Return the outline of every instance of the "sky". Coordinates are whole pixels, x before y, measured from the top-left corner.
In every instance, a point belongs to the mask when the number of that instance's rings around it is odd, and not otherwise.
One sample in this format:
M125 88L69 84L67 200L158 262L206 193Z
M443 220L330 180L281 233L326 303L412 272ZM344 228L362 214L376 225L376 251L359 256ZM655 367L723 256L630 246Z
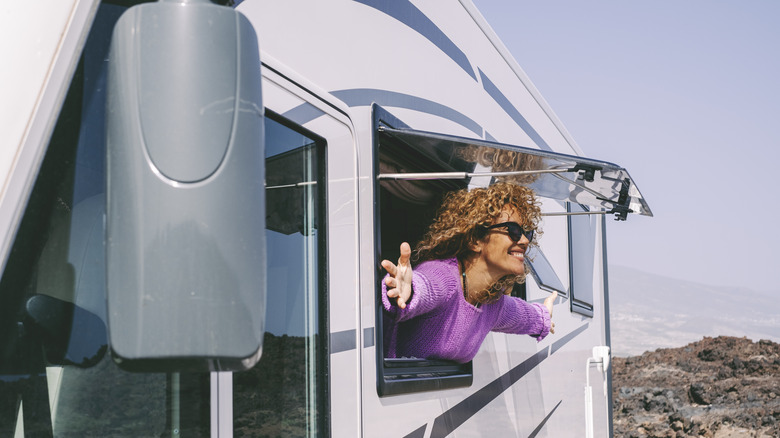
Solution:
M627 169L651 207L654 217L630 215L626 222L608 221L608 263L630 267L654 274L712 285L735 286L780 294L780 220L773 190L780 167L780 1L772 0L658 0L651 2L628 1L528 0L474 0L476 5L588 157L617 163Z

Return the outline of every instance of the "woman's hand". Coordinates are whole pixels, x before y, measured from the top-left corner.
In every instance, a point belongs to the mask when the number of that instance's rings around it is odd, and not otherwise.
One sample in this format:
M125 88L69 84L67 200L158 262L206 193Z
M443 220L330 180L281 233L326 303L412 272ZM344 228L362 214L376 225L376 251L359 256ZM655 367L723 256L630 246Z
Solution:
M404 242L400 245L400 255L397 266L385 259L381 263L382 267L388 272L390 276L386 278L387 292L388 298L397 298L397 304L399 308L404 309L412 294L412 268L410 262L411 250L408 243Z
M547 309L549 313L551 321L550 333L554 335L554 322L552 322L553 306L554 302L557 297L558 293L557 291L554 291L549 297L544 300L543 304Z

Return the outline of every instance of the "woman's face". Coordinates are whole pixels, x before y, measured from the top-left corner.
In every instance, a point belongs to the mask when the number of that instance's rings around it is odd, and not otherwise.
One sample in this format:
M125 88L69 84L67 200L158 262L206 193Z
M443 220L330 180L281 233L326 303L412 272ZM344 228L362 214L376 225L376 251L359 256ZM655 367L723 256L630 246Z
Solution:
M489 275L495 280L507 275L523 275L525 271L525 254L530 243L526 236L522 236L519 241L512 241L506 228L501 227L488 230L487 234L480 244L480 250L478 257ZM494 223L514 222L522 225L522 219L516 210L506 206Z

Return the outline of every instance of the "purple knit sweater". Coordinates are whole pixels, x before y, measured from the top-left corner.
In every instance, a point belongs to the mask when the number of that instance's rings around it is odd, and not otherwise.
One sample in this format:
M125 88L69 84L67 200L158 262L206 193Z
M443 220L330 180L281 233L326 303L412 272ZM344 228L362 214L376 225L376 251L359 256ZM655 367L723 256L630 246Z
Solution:
M382 298L384 309L384 339L385 357L410 357L432 359L447 359L463 363L472 360L490 331L517 334L538 335L538 340L542 340L549 332L551 321L546 307L538 303L528 303L521 299L504 295L498 301L475 308L465 300L456 257L451 259L427 261L414 268L412 285L413 294L405 309L400 309L387 298L386 282L382 282Z

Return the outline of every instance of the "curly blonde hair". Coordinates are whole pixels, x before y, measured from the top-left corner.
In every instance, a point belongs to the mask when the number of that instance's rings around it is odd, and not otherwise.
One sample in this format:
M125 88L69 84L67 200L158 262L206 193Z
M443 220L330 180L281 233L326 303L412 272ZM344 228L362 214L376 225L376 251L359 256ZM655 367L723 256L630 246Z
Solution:
M538 228L541 217L541 210L532 190L526 187L504 182L500 182L486 188L466 189L448 193L445 197L436 217L423 238L417 245L414 252L415 261L421 261L457 257L460 261L466 258L472 253L469 247L485 238L484 227L494 224L506 207L516 211L522 219L521 226L527 230L537 230L533 240L530 244L535 245L541 232ZM511 293L512 285L525 281L525 274L504 276L477 296L477 300L482 303L496 301L501 295Z

